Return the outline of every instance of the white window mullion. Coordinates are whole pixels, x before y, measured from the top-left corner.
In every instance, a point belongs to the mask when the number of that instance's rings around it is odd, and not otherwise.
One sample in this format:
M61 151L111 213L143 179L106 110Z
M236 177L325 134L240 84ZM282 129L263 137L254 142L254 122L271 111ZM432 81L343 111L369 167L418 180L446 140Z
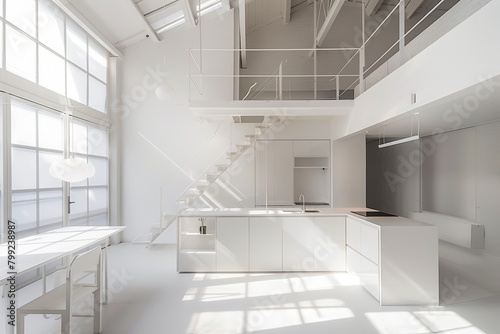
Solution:
M11 113L10 100L10 96L4 93L0 93L0 101L3 109L1 113L2 118L1 123L3 134L1 146L0 150L1 150L3 162L2 167L2 176L3 180L1 189L2 191L1 203L2 207L1 209L2 215L2 238L1 242L3 243L7 241L7 222L12 218L12 202L10 194L11 190L11 136L11 124L10 117Z
M70 148L71 138L72 134L70 130L71 123L70 119L70 115L65 113L63 116L63 158L66 159L70 157L70 153L71 147ZM69 226L70 217L68 213L69 206L68 199L70 195L70 184L67 182L63 182L63 195L62 193L63 201L63 206L62 204L63 212L63 226Z

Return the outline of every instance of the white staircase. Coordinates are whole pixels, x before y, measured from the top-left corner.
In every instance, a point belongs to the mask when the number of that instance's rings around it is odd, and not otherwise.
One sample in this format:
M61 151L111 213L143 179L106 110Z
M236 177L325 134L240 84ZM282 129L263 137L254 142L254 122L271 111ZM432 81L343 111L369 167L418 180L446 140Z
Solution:
M189 208L199 199L203 196L205 191L227 170L249 149L253 146L256 140L272 129L273 125L278 125L283 122L284 118L277 116L270 116L264 118L263 122L254 128L254 133L245 135L245 139L240 143L236 144L233 149L230 148L226 153L226 162L212 166L206 169L201 178L194 181L177 197L176 202L177 211L174 213L165 213L162 207L161 212L160 224L155 224L150 226L148 232L148 244L150 245L173 223L177 220L179 214ZM163 206L163 201L160 202Z

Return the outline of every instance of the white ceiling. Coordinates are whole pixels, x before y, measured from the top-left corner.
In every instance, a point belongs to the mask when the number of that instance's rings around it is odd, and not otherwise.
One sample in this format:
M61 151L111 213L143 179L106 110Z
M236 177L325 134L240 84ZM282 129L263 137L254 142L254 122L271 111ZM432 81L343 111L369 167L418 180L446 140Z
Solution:
M189 15L196 17L196 12L199 1L201 1L202 7L212 3L220 3L219 10L229 10L229 8L238 7L239 0L68 0L71 5L91 22L97 30L104 34L113 45L119 49L124 49L148 37L156 41L161 39L155 31L167 17L180 14L185 16L185 24L195 24L194 19L190 19ZM308 6L313 4L314 0L245 0L246 6L246 34L250 33L272 22L283 19L286 6L288 6L291 13L291 20L293 20L293 13L301 10ZM423 2L419 8L420 13L430 10L440 0L406 0L408 4L410 1ZM380 3L378 8L393 7L397 0L368 0ZM455 4L457 0L447 0L439 8L444 11ZM349 0L345 3L358 3L362 0ZM344 27L348 30L353 27ZM336 29L340 28L337 23Z

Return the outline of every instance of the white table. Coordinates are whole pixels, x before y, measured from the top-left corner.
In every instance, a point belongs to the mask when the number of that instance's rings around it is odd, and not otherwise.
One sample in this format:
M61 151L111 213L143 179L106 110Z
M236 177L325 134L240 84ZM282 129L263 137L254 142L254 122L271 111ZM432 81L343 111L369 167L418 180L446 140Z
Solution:
M112 226L70 226L56 229L48 232L16 240L15 268L15 272L20 275L39 268L43 268L47 264L74 254L88 247L104 243L104 247L107 247L109 237L123 231L126 227ZM7 291L7 279L12 276L12 271L8 267L8 248L7 243L0 244L0 282ZM103 259L104 277L105 281L104 288L104 301L106 301L107 272L106 257L106 253L104 250ZM6 325L6 333L13 333L14 328L8 325L7 319L5 319ZM9 315L4 302L5 318ZM42 269L42 278L45 279L44 271ZM5 297L5 301L9 300Z

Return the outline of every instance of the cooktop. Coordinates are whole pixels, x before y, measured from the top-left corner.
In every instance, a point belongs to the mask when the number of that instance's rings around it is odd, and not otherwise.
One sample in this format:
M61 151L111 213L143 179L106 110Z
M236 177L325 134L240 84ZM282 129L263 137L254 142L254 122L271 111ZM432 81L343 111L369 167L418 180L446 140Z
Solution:
M351 211L352 213L360 215L366 217L378 217L382 216L389 217L397 217L397 215L395 215L380 211Z

